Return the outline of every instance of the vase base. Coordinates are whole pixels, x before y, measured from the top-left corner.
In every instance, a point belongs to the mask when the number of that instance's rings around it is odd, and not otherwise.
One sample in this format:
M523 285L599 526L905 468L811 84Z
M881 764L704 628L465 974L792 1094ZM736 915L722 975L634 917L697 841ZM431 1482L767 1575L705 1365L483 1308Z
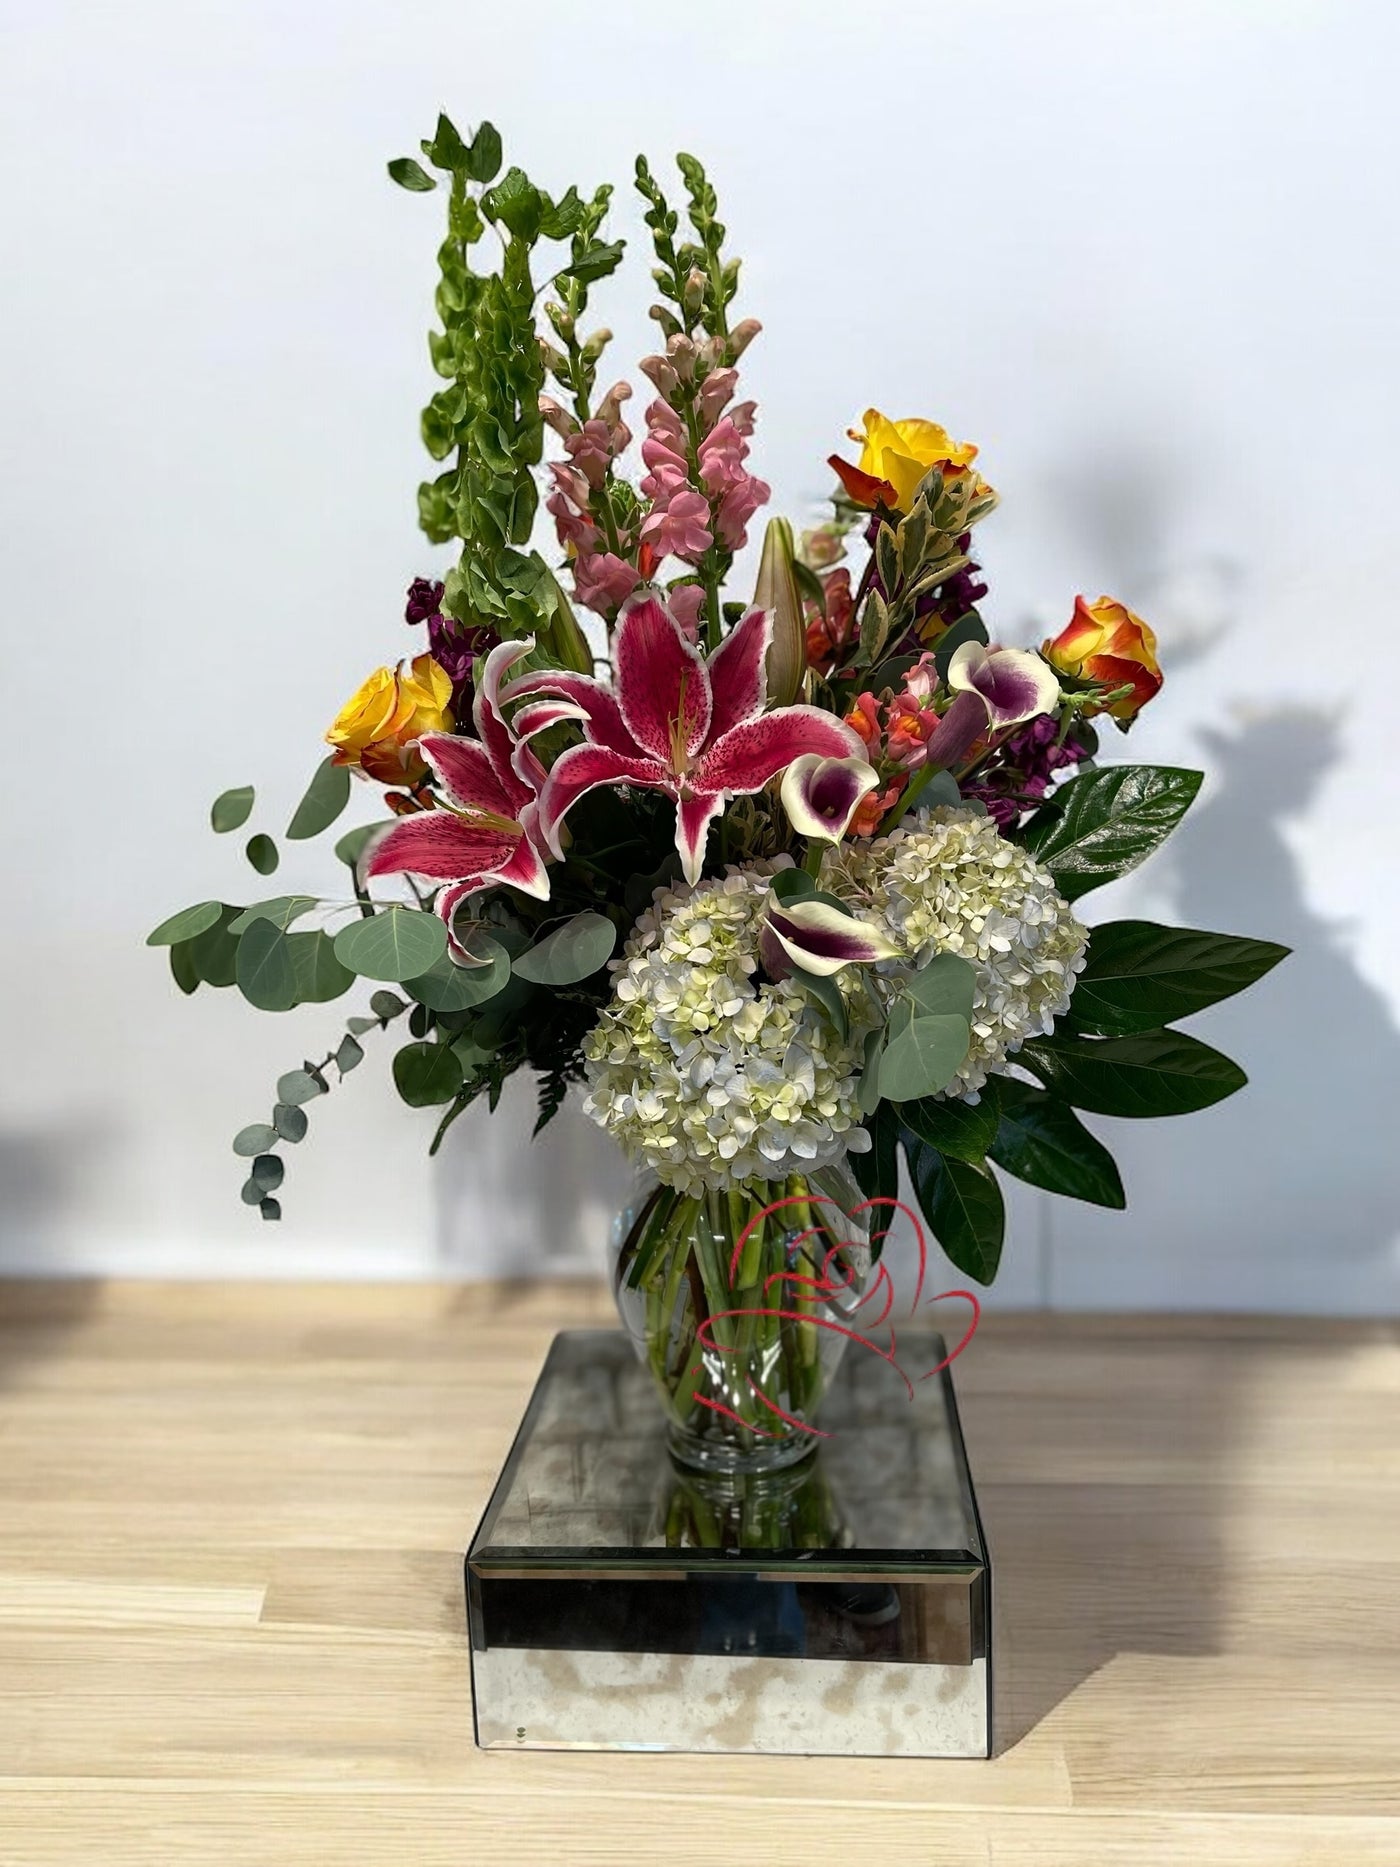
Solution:
M783 1470L754 1472L678 1462L643 1368L621 1332L573 1331L557 1335L513 1448L465 1561L477 1742L485 1748L623 1749L981 1757L991 1753L991 1573L970 1484L948 1372L908 1384L888 1359L863 1352L844 1361L822 1411L823 1439ZM900 1337L900 1357L912 1377L943 1359L938 1337Z
M668 1429L667 1442L671 1458L679 1466L693 1473L722 1476L745 1475L759 1477L765 1474L791 1470L814 1457L818 1441L810 1436L795 1437L783 1442L760 1442L747 1451L733 1444L688 1434L673 1424Z

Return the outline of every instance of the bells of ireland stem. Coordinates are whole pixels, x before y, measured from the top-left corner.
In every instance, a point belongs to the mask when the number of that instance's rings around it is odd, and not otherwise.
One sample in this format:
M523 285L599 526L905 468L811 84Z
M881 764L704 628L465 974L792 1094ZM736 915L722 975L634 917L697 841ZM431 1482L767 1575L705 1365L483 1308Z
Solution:
M548 595L552 598L553 614L543 637L559 666L586 675L592 675L593 660L590 648L567 596L559 582L551 573L548 579Z
M768 704L780 707L790 705L800 691L806 667L805 630L803 613L794 567L795 551L792 527L785 518L775 517L767 524L753 604L773 614L773 631L766 662Z

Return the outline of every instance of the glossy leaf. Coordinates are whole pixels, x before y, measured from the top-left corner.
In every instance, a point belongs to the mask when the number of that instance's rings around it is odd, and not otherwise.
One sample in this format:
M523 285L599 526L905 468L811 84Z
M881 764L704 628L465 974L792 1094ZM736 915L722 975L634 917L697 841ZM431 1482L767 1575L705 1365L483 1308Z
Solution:
M430 192L436 187L436 183L413 158L405 157L390 160L387 165L388 174L393 181L407 190L415 192Z
M1012 1078L1000 1079L1000 1120L988 1154L996 1163L1017 1178L1043 1190L1113 1209L1122 1209L1127 1201L1117 1166L1109 1151L1080 1121L1069 1104L1052 1093Z
M898 1156L899 1118L892 1106L883 1103L863 1122L872 1142L871 1150L863 1154L852 1153L848 1158L849 1167L858 1187L867 1199L897 1198L899 1191ZM888 1213L878 1218L872 1217L872 1231L883 1231L888 1223ZM874 1241L872 1249L877 1258L884 1240Z
M514 974L534 984L557 986L575 983L593 975L606 963L616 945L617 931L612 921L598 912L584 911L522 954L513 963Z
M1004 1242L1005 1214L1000 1187L990 1171L958 1159L945 1157L936 1149L918 1141L906 1141L906 1155L919 1204L944 1253L959 1271L986 1286L996 1275Z
M223 834L239 829L247 820L253 808L255 793L253 786L243 786L227 790L219 795L212 805L210 815L211 826L216 833Z
M1053 876L1066 899L1071 901L1135 868L1158 847L1183 816L1201 787L1202 773L1169 767L1120 765L1084 772L1064 785L1030 818L1023 835L1024 846Z
M1060 1097L1077 1107L1115 1116L1146 1118L1193 1112L1210 1106L1242 1088L1248 1080L1243 1070L1226 1056L1183 1032L1164 1030L1117 1038L1049 1037L1026 1044L1017 1058Z
M971 1031L967 1019L956 1015L913 1016L901 1031L888 1035L878 1066L878 1083L881 1096L888 1101L902 1102L935 1094L949 1085L968 1052Z
M1084 970L1077 978L1069 1016L1076 1030L1110 1036L1137 1034L1158 1028L1199 1011L1248 987L1285 958L1289 949L1275 943L1191 929L1164 927L1147 921L1125 920L1102 924L1092 931Z
M191 941L217 923L222 913L222 904L216 901L206 901L179 911L162 922L147 936L146 943L150 947L173 946L178 943Z
M335 953L341 963L360 975L373 979L400 982L426 974L447 951L446 927L436 915L421 910L393 907L352 923L335 935Z
M477 129L467 152L467 173L471 180L484 184L491 182L499 171L503 154L501 138L494 126L488 122L483 122Z
M396 1053L393 1062L394 1081L402 1099L411 1107L434 1106L452 1100L462 1083L462 1064L449 1045L418 1041L405 1046Z
M258 1009L269 1011L287 1011L297 1002L296 974L288 937L270 921L256 921L239 941L236 963L236 982L243 996Z
M943 1155L978 1164L987 1156L998 1129L999 1101L997 1080L992 1078L983 1088L976 1105L962 1098L926 1098L903 1103L899 1110L899 1119L917 1139L938 1149Z
M346 766L335 762L329 757L318 766L285 832L288 840L305 840L320 834L341 815L349 799L351 787L350 769Z

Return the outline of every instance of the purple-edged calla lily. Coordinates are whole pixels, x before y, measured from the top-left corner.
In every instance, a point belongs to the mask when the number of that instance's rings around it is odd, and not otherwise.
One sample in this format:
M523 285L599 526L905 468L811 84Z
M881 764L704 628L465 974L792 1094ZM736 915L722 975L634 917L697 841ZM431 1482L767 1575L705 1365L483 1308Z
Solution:
M999 729L1022 723L1052 710L1060 699L1060 687L1054 673L1039 655L1028 651L991 648L969 641L958 647L950 657L946 680L951 691L976 693L985 704L989 723Z
M780 789L780 798L792 828L803 837L839 842L847 830L862 799L880 783L876 770L860 758L831 758L808 752L794 760L785 772Z
M505 883L540 898L548 898L550 887L538 841L538 793L545 770L529 746L518 746L500 711L500 685L509 668L534 648L533 638L499 644L487 657L477 684L473 710L478 739L443 733L424 733L418 741L419 752L433 773L442 807L400 818L373 844L363 868L366 878L406 872L443 886L435 907L450 928L459 901L475 892ZM454 946L455 957L467 958Z
M567 811L587 792L601 785L624 785L663 790L677 801L677 846L687 881L699 881L709 827L730 796L754 793L805 753L834 758L855 757L864 749L856 734L829 713L804 704L766 711L766 662L772 634L771 617L762 609L750 609L708 659L702 659L661 599L646 592L625 605L613 641L614 688L587 677L552 670L523 677L503 697L507 700L543 693L567 704L571 713L536 702L515 716L515 735L525 741L562 716L580 723L587 743L568 749L553 763L540 795L540 831L554 855L563 853L560 838Z
M826 901L803 898L787 902L770 895L759 934L759 953L765 969L774 980L786 977L796 968L820 976L830 976L849 963L870 963L898 956L901 950L880 931Z

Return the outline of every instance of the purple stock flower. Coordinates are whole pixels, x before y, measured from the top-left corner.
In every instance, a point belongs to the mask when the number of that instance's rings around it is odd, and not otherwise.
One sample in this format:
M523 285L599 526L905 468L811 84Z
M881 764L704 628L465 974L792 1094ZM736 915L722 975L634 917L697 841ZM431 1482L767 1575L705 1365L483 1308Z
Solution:
M1022 814L1044 798L1055 775L1089 756L1089 745L1077 742L1073 732L1060 744L1058 720L1052 715L1044 715L1028 722L1004 741L989 761L978 770L973 778L962 783L963 797L981 801L1001 830L1015 824Z
M468 626L442 613L443 582L417 577L409 586L404 618L410 626L426 621L429 653L453 682L452 706L460 717L464 697L471 687L473 662L497 645L499 639L490 628Z
M440 613L444 584L440 581L435 581L424 578L415 578L409 586L405 611L405 621L411 625L416 624Z

